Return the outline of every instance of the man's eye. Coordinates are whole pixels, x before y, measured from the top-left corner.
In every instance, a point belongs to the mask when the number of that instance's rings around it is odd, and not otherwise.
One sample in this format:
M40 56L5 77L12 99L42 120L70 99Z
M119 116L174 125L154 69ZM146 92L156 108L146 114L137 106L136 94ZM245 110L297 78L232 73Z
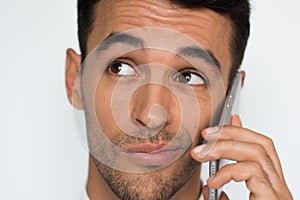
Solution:
M108 70L109 72L117 75L128 76L135 75L136 73L132 67L132 66L127 63L123 62L113 62L108 68Z
M178 82L191 85L201 85L205 84L205 82L201 75L197 74L196 72L186 71L184 72L180 72L180 74L175 77L175 81Z

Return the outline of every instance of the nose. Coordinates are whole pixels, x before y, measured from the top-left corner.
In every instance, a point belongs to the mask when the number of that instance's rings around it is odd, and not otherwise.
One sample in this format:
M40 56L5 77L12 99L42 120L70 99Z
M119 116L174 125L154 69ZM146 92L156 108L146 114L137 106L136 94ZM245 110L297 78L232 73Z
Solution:
M171 91L167 88L161 85L152 83L143 86L135 91L132 96L130 102L131 111L130 112L133 123L139 126L146 127L152 130L161 130L165 126L169 124L172 120L171 109L174 104L174 98Z
M163 127L166 121L167 117L166 109L161 105L159 104L156 104L152 105L149 111L148 117L150 121L147 126L151 129L158 129Z

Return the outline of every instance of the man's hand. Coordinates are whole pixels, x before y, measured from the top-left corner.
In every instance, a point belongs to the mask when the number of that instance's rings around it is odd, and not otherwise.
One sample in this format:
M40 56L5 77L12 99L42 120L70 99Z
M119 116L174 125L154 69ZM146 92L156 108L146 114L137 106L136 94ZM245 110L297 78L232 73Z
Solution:
M247 187L250 191L250 200L264 200L268 199L273 200L289 200L293 199L291 194L284 179L282 168L272 140L265 136L247 129L243 128L239 116L232 116L231 125L217 128L211 128L202 131L202 135L208 143L194 148L191 153L192 157L199 162L206 162L211 160L226 159L237 161L236 163L230 164L223 167L212 177L207 180L207 185L212 188L219 188L232 180L239 182L245 181ZM208 200L206 187L203 191L204 198ZM229 198L223 193L220 200L225 200Z

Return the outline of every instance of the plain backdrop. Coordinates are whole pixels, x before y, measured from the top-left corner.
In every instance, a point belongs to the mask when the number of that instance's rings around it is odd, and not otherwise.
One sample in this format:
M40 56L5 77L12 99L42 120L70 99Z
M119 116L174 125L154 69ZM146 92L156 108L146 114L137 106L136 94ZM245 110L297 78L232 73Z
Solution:
M0 11L0 111L0 200L9 200L26 199L31 200L73 200L78 198L85 185L87 170L87 153L82 146L75 130L72 108L67 101L64 83L65 59L65 51L69 46L78 50L76 19L76 0L54 0L50 1L34 0L0 0ZM240 113L246 127L267 135L273 138L280 157L287 181L295 199L300 199L299 181L300 157L299 131L300 117L300 86L299 82L300 68L299 62L300 54L300 0L252 0L251 35L242 68L247 71L247 76L244 89L241 96ZM232 199L247 199L247 192L243 183L238 184L232 183L224 188ZM207 174L203 173L204 182Z

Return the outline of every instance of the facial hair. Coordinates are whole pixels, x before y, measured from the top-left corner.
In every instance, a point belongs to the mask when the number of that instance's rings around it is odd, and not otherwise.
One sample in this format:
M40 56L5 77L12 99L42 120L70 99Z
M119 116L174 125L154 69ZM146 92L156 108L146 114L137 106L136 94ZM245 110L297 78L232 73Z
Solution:
M189 181L196 171L199 163L194 160L188 156L185 155L184 157L189 157L181 161L180 159L172 165L153 172L134 174L136 173L130 173L124 172L108 167L97 160L98 159L93 158L99 173L101 174L105 181L111 189L120 199L125 200L165 200L169 199L174 195Z
M172 140L184 146L187 145L185 152L172 164L163 168L157 170L144 173L137 173L125 172L109 166L100 161L95 156L91 155L100 174L114 193L122 200L165 200L169 199L179 191L191 178L195 173L200 164L191 158L190 154L191 144L190 138L185 131L175 134L164 130L153 137L145 139L132 137L121 133L114 139L111 140L112 143L120 147L130 144L134 144L148 142L150 141L154 143L158 141L166 141ZM102 150L104 156L105 149L108 150L110 148L104 148L105 144L102 143ZM117 162L117 159L110 159L111 163ZM105 156L109 154L116 156L114 153L108 153L107 150ZM174 135L179 138L175 139L174 140Z

